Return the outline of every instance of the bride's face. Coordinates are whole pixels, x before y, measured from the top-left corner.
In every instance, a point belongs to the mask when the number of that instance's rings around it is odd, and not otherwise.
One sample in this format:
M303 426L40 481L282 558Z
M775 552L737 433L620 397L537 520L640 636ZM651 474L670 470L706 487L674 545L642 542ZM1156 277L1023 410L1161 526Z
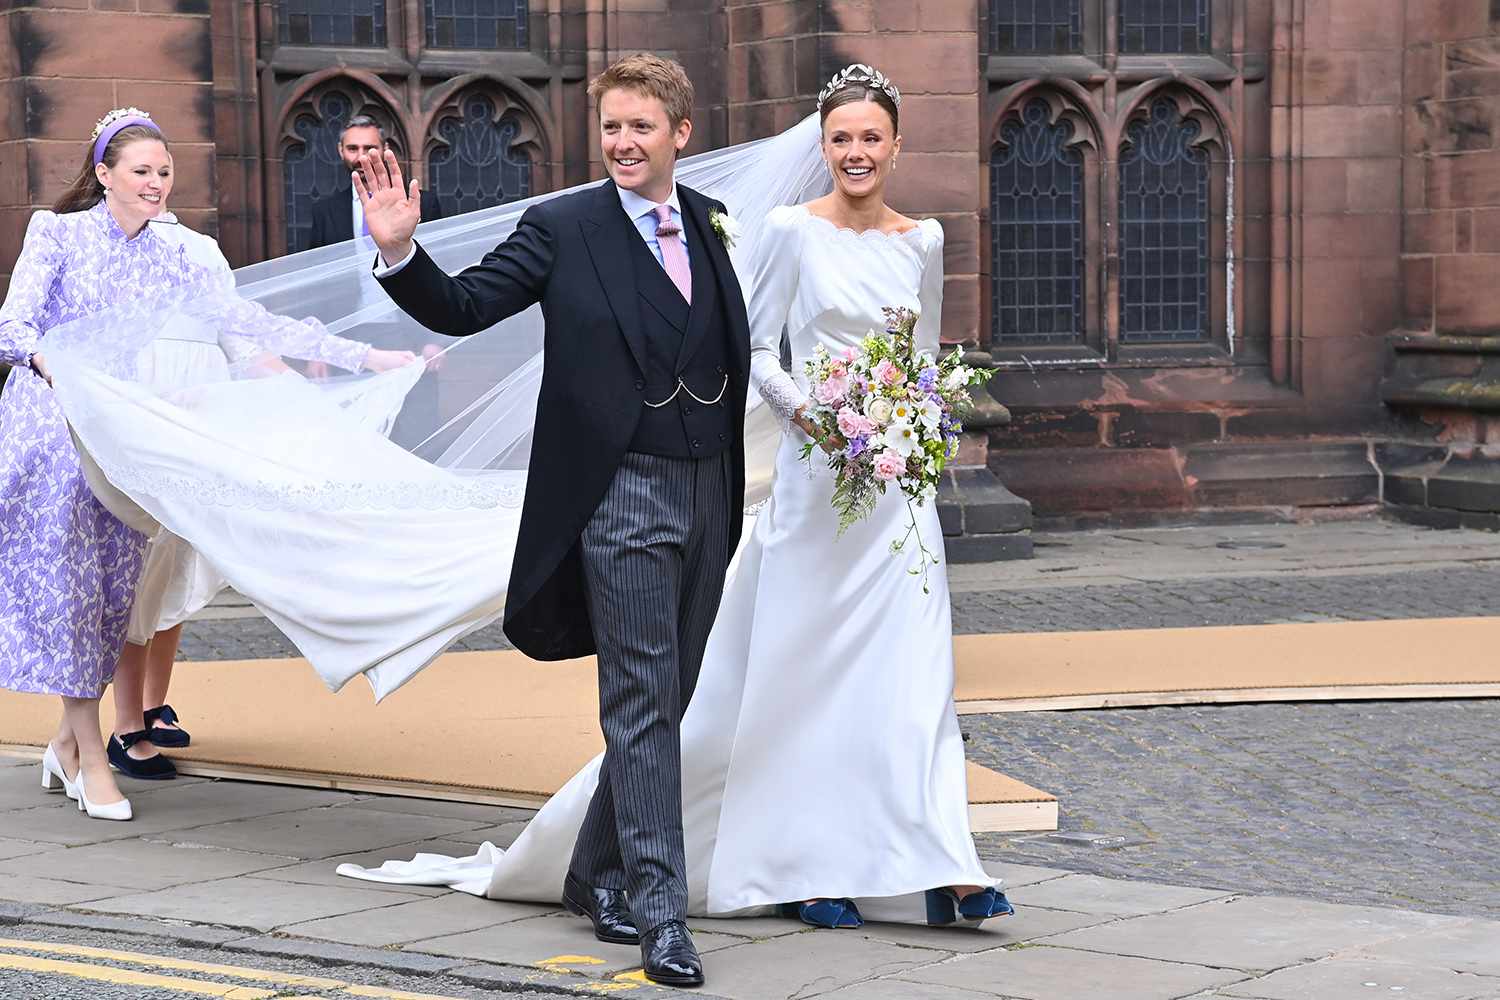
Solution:
M856 201L881 196L901 144L889 114L874 101L864 100L842 105L829 112L823 127L822 149L837 191Z

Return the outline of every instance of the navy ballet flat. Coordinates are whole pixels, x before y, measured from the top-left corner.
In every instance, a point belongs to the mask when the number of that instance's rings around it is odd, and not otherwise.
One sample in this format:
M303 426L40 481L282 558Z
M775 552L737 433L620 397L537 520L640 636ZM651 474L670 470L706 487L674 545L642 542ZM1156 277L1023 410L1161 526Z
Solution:
M925 893L928 924L934 926L947 926L961 921L967 925L975 925L989 918L1011 915L1016 911L1003 892L991 887L961 898L950 888L929 890Z
M780 914L785 917L794 917L811 926L832 929L852 929L862 927L864 922L853 900L846 898L836 899L821 899L817 901L780 904Z
M149 741L158 747L180 748L190 746L191 738L188 732L180 728L173 729L154 725L159 720L167 726L178 725L180 719L171 706L165 704L157 708L149 709L144 712L144 719Z
M129 755L128 749L137 743L150 742L146 730L111 736L106 746L109 763L118 771L130 777L143 780L167 780L175 778L177 774L175 766L169 758L162 754L139 760Z

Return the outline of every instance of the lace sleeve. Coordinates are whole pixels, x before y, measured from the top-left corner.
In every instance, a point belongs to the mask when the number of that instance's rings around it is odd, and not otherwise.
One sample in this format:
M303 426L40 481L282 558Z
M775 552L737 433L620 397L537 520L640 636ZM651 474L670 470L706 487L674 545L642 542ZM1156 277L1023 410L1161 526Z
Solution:
M755 250L748 310L751 346L751 381L766 402L784 421L788 421L808 399L795 381L781 366L781 340L797 289L801 261L799 213L804 211L797 207L779 207L767 215L763 233Z
M66 255L65 247L56 230L61 225L58 217L49 211L37 211L31 218L19 257L16 261L6 297L0 309L0 361L19 367L25 365L29 355L37 350L41 334L39 323L46 307L48 296Z

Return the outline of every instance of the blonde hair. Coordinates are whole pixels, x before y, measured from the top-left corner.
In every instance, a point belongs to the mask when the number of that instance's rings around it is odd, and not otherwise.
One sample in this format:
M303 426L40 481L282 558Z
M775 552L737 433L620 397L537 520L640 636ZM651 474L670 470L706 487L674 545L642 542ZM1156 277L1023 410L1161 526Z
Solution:
M690 119L695 95L694 88L683 66L675 61L647 53L636 53L619 59L591 81L588 90L589 97L597 103L608 90L627 89L660 100L664 105L671 124L674 129L681 121Z

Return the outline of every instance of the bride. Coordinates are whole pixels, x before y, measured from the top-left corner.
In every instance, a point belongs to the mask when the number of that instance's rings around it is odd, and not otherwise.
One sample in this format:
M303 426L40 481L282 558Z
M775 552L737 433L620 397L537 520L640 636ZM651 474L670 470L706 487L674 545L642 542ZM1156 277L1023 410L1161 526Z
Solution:
M969 828L963 747L954 709L950 606L945 573L935 573L931 595L924 595L888 544L904 532L908 508L898 491L889 492L872 515L839 535L828 468L798 457L815 428L805 416L806 380L780 367L782 332L789 332L795 373L818 345L838 354L884 324L882 306L903 306L919 312L918 348L937 353L943 289L943 230L935 220L912 221L885 205L884 190L899 157L898 90L880 73L856 64L834 77L820 98L821 148L834 188L826 197L770 211L756 251L749 309L753 383L787 427L776 456L776 482L731 575L682 727L684 822L691 912L725 915L774 905L820 927L859 927L864 914L883 919L924 918L932 924L974 923L1012 910L978 861ZM371 870L343 864L340 874L382 882L443 883L493 898L557 900L574 840L597 778L597 759L548 802L511 848L457 860L423 856ZM931 504L915 510L925 537L941 538L936 509Z
M762 395L746 408L747 494L760 497L775 482L731 572L694 696L682 724L684 813L690 913L724 915L779 909L821 927L856 927L864 918L968 925L1012 910L980 864L969 832L963 748L954 710L950 607L945 573L934 572L926 596L888 545L905 530L907 506L894 492L865 520L838 534L826 464L799 459L808 431L801 364L818 345L841 351L883 324L882 306L917 310L919 348L937 350L943 282L941 225L902 217L883 202L900 148L898 90L870 67L854 65L837 75L820 97L818 114L772 139L689 158L678 165L678 180L725 202L740 222L737 265L750 303L753 378ZM80 443L126 501L188 543L288 635L332 689L363 673L383 698L464 635L499 618L514 547L541 365L539 316L533 310L452 347L446 370L464 372L455 416L409 453L381 435L421 368L317 385L286 372L161 396L131 371L134 356L178 314L211 317L224 305L208 292L51 332L56 392ZM444 884L487 897L558 903L573 844L599 774L595 759L553 796L507 851L487 844L468 859L421 855L368 870L342 865L341 874L377 881ZM314 315L340 334L368 321L400 321L394 305L350 308L373 284L367 256L355 262L344 248L327 248L241 270L238 294L274 309ZM536 199L421 226L422 246L446 269L477 259ZM942 537L932 505L915 509L926 538ZM791 375L779 365L784 330L794 355Z

